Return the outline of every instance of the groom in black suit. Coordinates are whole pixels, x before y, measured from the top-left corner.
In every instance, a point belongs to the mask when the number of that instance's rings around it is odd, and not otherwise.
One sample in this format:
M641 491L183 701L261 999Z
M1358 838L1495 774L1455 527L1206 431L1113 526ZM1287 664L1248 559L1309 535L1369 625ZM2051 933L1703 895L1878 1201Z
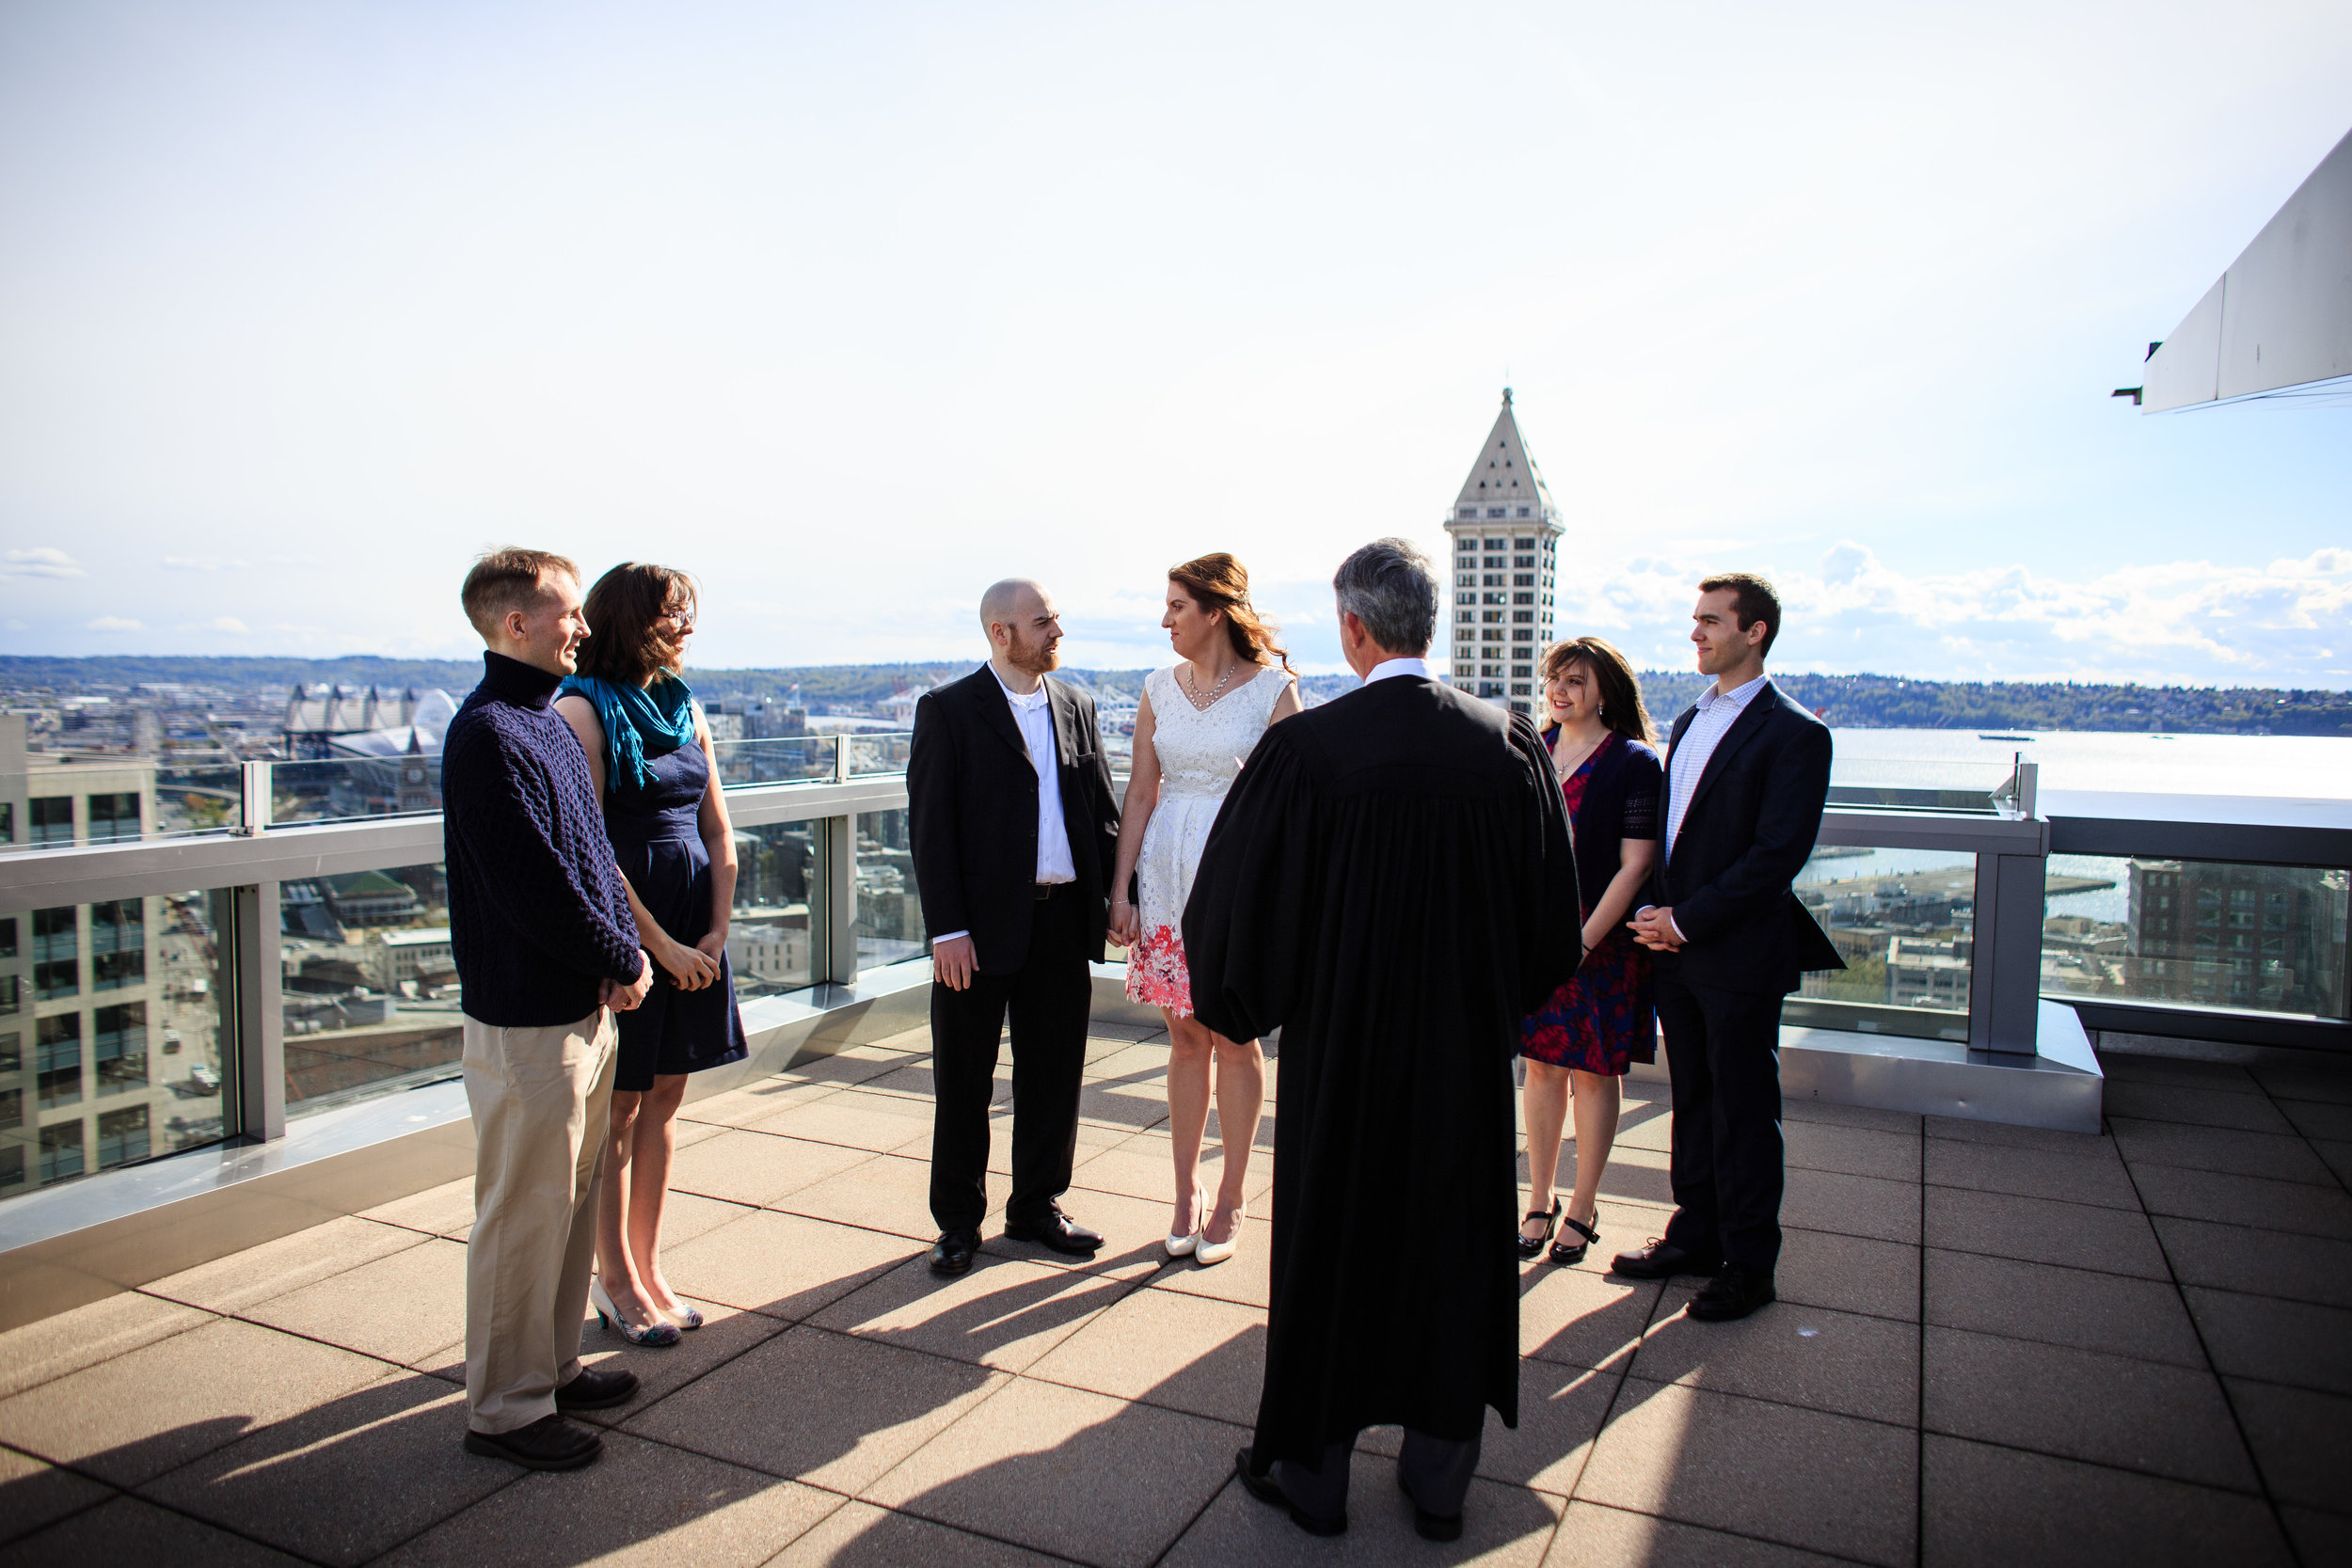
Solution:
M935 1274L966 1273L981 1242L992 1093L1000 1038L1009 1014L1014 1085L1013 1174L1004 1233L1068 1255L1091 1255L1104 1239L1062 1214L1057 1202L1070 1184L1091 988L1089 959L1102 960L1108 917L1107 873L1120 826L1092 698L1052 677L1062 630L1049 594L1031 579L1009 579L989 588L980 607L992 657L972 674L930 692L917 705L909 770L911 848L935 966L931 1006L935 1114L930 1202L941 1233L930 1258Z
M1762 577L1730 573L1703 581L1692 630L1700 671L1717 679L1672 726L1661 852L1646 903L1630 924L1653 955L1657 1009L1666 1041L1673 1101L1671 1183L1677 1207L1661 1242L1613 1259L1618 1275L1645 1279L1697 1273L1714 1275L1688 1310L1702 1322L1740 1319L1774 1299L1784 1180L1777 1050L1781 1006L1804 971L1845 967L1791 887L1812 852L1825 803L1833 754L1829 729L1768 679L1763 664L1783 619L1777 594Z

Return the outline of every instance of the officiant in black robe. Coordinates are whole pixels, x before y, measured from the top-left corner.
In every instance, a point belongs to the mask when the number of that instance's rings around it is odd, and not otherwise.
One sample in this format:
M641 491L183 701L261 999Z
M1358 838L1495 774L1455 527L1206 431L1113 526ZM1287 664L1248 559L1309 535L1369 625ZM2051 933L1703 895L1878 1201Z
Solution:
M1208 839L1183 925L1199 1020L1228 1038L1253 1038L1281 1028L1265 1378L1254 1441L1237 1465L1248 1489L1317 1534L1343 1529L1349 1456L1361 1428L1397 1422L1407 1429L1401 1467L1423 1535L1454 1535L1488 1405L1517 1426L1518 1268L1512 1223L1518 1211L1512 1064L1522 1017L1550 994L1581 959L1580 912L1568 826L1549 760L1529 721L1432 679L1422 657L1435 631L1439 582L1430 561L1406 540L1381 540L1350 556L1335 578L1343 649L1364 688L1270 727L1247 762Z

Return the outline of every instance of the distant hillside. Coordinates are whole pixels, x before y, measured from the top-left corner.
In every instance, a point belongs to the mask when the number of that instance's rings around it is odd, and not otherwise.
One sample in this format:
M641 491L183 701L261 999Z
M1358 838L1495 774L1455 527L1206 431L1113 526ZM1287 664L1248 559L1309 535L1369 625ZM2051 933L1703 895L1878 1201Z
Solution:
M2352 693L2339 691L2036 683L1947 683L1865 673L1850 675L1787 674L1776 677L1791 695L1839 727L2265 734L2352 736ZM478 680L479 662L354 656L336 659L183 657L0 657L0 690L73 694L168 682L244 693L298 683L437 687L462 693ZM797 684L810 705L873 703L901 688L927 687L968 672L972 661L694 671L690 678L706 694L782 697ZM1645 697L1661 726L1695 697L1705 679L1694 673L1643 673ZM1107 694L1137 692L1146 671L1072 669L1063 673ZM1308 689L1327 699L1353 687L1352 675L1307 676Z

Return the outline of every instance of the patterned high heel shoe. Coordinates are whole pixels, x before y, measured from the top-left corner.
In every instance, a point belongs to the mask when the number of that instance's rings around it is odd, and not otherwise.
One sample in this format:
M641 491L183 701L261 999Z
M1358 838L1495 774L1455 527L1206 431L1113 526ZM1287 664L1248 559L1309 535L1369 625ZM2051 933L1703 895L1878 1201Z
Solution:
M590 1299L596 1310L600 1325L618 1333L632 1345L655 1348L672 1347L679 1342L681 1332L676 1324L660 1317L654 1324L642 1328L631 1325L615 1307L600 1278L591 1277Z
M662 1314L685 1332L692 1332L705 1325L705 1317L699 1310L690 1306L682 1305L675 1309L662 1308Z
M1207 1213L1207 1200L1205 1192L1195 1186L1195 1227L1189 1234L1169 1233L1165 1239L1164 1244L1167 1255L1175 1259L1194 1255L1201 1240L1201 1231Z

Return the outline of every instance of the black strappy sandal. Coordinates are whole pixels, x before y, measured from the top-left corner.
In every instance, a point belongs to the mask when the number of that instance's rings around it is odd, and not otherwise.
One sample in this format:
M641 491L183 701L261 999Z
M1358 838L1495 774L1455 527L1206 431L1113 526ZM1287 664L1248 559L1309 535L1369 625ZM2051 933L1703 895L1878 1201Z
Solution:
M1516 1234L1518 1257L1523 1260L1533 1260L1542 1254L1546 1245L1550 1240L1563 1214L1562 1200L1556 1197L1549 1214L1541 1211L1531 1211L1523 1218L1547 1221L1546 1230L1543 1237L1532 1240L1526 1237L1522 1231Z
M1600 1234L1597 1227L1583 1224L1563 1214L1560 1220L1564 1225L1581 1235L1584 1239L1572 1246L1565 1241L1552 1244L1549 1250L1550 1262L1565 1266L1573 1265L1582 1260L1589 1246L1599 1243Z

